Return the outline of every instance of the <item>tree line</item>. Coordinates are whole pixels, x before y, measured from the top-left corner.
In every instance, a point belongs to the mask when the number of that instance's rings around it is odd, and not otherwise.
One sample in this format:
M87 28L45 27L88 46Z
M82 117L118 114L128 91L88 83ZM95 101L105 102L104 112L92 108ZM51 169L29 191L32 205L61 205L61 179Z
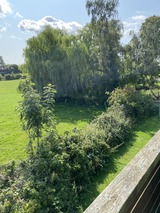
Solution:
M2 56L0 56L0 80L4 80L2 79L9 80L17 79L21 78L22 74L21 76L22 71L19 68L17 64L5 64L5 63Z
M122 30L123 26L120 20L116 19L117 11L118 1L87 1L86 3L86 8L89 15L91 15L91 22L87 24L75 35L70 35L63 31L54 29L48 26L46 27L44 31L33 37L28 40L24 53L26 66L32 81L36 84L38 91L42 92L44 86L50 83L54 84L57 91L56 98L58 100L72 100L81 102L94 102L103 103L105 100L105 95L106 91L110 92L117 87L123 87L129 84L133 85L138 88L138 87L149 88L154 86L160 70L159 66L160 60L160 40L159 38L160 16L153 16L146 19L142 25L138 34L134 34L130 42L126 45L121 45Z

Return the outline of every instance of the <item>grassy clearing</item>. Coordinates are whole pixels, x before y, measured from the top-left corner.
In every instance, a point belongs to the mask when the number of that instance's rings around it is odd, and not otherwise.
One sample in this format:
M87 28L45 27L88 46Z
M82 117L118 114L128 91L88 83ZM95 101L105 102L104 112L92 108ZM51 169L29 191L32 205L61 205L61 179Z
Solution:
M133 135L131 140L126 144L120 148L120 150L113 155L113 160L109 163L107 167L103 169L104 170L94 176L90 186L86 187L88 188L88 192L84 194L82 194L80 201L83 205L84 209L88 207L91 202L103 191L106 187L120 172L132 159L145 145L154 135L160 128L160 119L157 115L157 117L148 118L148 119L140 121L134 129Z
M66 131L70 132L75 128L85 128L85 126L91 122L95 117L101 114L104 109L93 107L70 105L57 104L55 107L55 115L57 124L56 126L58 133L62 134L63 133Z
M22 100L21 95L17 92L17 88L20 80L15 80L13 81L0 81L0 164L4 164L12 160L20 160L25 158L26 154L25 150L27 143L27 138L26 134L22 131L18 113L16 110L18 103ZM68 106L60 104L56 104L55 109L55 115L57 122L57 130L60 134L66 131L70 131L74 128L83 128L96 116L102 112L102 109L92 107L78 106Z

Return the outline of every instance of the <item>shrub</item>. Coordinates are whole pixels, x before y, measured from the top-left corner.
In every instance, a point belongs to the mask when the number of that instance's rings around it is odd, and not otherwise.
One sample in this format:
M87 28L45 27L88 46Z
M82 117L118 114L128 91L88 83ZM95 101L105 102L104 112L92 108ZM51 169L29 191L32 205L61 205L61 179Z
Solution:
M153 114L155 110L155 106L152 97L149 95L141 93L143 92L137 91L133 88L129 87L127 87L123 89L116 88L111 94L111 95L108 100L109 106L111 107L115 106L115 107L119 105L123 108L125 113L127 117L130 117L135 120L136 119L143 116L147 116Z
M96 171L101 169L106 164L109 159L111 152L111 150L109 146L105 141L105 134L103 130L97 129L92 126L89 125L86 130L84 130L74 131L72 135L64 135L63 141L64 139L66 147L66 152L67 152L69 156L69 160L71 168L71 173L72 177L78 188L78 190L82 190L85 189L86 185L90 180L90 178Z
M20 79L22 75L20 73L14 74L13 71L10 75L9 73L4 75L5 80L11 80Z
M95 130L93 127L89 126L87 131L79 130L81 131L75 130L70 136L66 133L60 137L50 132L48 136L41 141L36 149L33 148L31 142L29 148L29 156L27 160L22 162L20 166L13 172L10 174L15 174L12 182L4 187L5 182L1 188L1 192L0 211L5 212L5 211L12 212L31 212L35 213L40 212L53 212L57 213L64 212L68 213L75 212L80 212L81 207L79 206L77 197L82 190L86 190L86 187L89 182L92 175L104 166L109 159L111 151L109 146L104 142L104 132L100 130Z
M130 137L132 128L132 123L130 118L126 116L126 115L123 109L120 105L116 105L118 106L113 106L105 113L103 113L94 120L92 121L92 125L99 129L103 129L105 133L105 139L106 143L110 145L112 148L123 143Z
M7 74L4 76L5 80L13 80L13 78L11 74Z
M14 79L19 79L23 76L22 75L21 73L16 73L18 74L14 74Z

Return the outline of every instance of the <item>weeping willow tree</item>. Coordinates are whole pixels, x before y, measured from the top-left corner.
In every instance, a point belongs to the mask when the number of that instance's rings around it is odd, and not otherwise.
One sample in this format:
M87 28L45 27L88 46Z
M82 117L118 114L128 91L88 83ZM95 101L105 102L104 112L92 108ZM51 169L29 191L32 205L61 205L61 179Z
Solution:
M111 91L118 85L119 71L119 58L121 31L121 23L114 18L117 12L118 1L110 0L88 0L86 3L86 8L90 16L91 14L91 23L87 25L79 32L75 35L70 35L60 30L55 30L48 26L47 26L43 32L27 41L27 46L24 51L25 58L31 78L36 85L38 90L41 91L43 87L49 83L55 84L57 93L56 98L61 98L82 99L95 101L100 99L104 101L105 93L107 90Z
M52 29L51 27L46 27L44 31L40 33L37 37L30 38L27 42L27 46L24 51L24 55L32 81L34 81L38 90L41 91L43 87L49 83L56 85L57 95L58 98L65 97L70 97L74 98L78 95L83 95L85 88L85 83L86 75L88 75L87 68L88 51L84 43L81 42L76 36L72 35L68 35L64 32L59 30Z

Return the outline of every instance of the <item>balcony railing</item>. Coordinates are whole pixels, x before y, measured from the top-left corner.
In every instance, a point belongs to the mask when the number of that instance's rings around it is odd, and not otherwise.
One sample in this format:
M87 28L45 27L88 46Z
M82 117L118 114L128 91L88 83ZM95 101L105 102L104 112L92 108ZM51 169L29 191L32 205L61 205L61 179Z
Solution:
M146 145L132 160L97 198L93 202L83 213L160 213L160 130L154 136Z

